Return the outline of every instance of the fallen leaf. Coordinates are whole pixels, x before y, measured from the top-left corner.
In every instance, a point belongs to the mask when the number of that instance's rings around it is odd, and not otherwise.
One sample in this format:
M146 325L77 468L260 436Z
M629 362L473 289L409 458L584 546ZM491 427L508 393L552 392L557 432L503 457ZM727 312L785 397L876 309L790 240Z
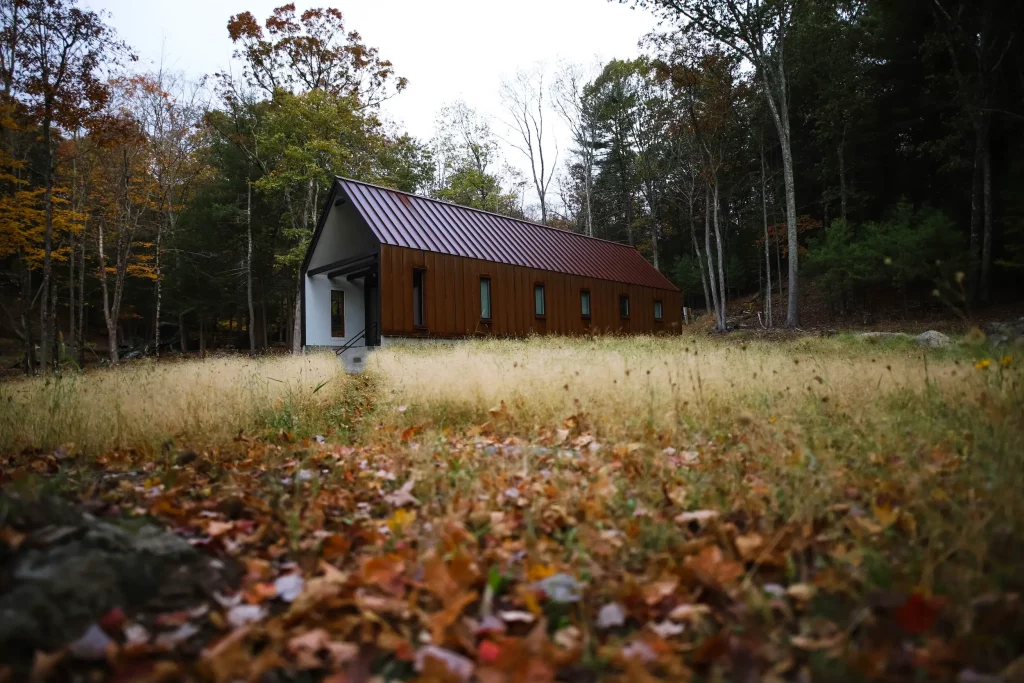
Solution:
M692 624L698 622L711 613L710 606L703 604L685 604L675 607L669 614L669 618L675 621L686 621Z
M266 616L267 612L265 608L259 605L241 604L233 607L228 610L227 619L230 625L236 628L247 624L262 620Z
M622 626L625 622L625 614L621 605L613 602L605 605L599 610L597 621L597 627L600 629L607 629Z
M193 636L199 633L199 628L190 623L183 624L173 631L162 633L158 635L154 642L157 647L167 649L173 649Z
M417 515L415 510L410 511L400 507L386 522L388 527L393 533L400 534L415 521Z
M845 639L845 634L841 632L827 637L796 636L792 636L790 641L793 646L806 651L817 651L828 650L836 647L842 643Z
M359 654L359 646L354 643L335 641L325 629L318 628L297 636L292 637L288 642L288 651L296 658L296 664L300 670L306 670L323 668L325 664L329 664L331 668L338 669L356 658Z
M900 512L898 508L893 506L889 503L873 506L873 512L875 517L884 529L893 525L898 520Z
M536 616L532 612L513 610L503 611L498 612L498 617L503 621L509 623L524 623L529 624L536 620Z
M685 626L667 620L659 623L653 623L649 624L649 628L662 638L669 638L680 634L685 631Z
M894 615L897 622L908 632L918 634L926 632L932 628L936 621L941 608L945 603L945 599L937 598L928 599L919 593L914 593L900 606L895 610Z
M288 603L293 602L302 592L304 585L304 581L302 576L297 574L288 574L278 578L274 583L274 587L277 597Z
M97 661L106 659L109 651L117 647L114 642L97 624L93 622L80 637L68 645L68 652L77 659Z
M416 652L415 671L425 674L426 678L442 678L450 676L463 681L469 681L473 675L475 664L467 658L450 650L433 645L427 645Z
M542 580L536 583L536 587L543 591L548 598L553 602L562 604L575 602L579 601L582 584L573 577L564 573L558 573Z
M681 513L674 518L675 523L684 525L696 521L699 525L703 525L719 516L719 512L714 510L695 510Z
M26 534L9 527L0 528L0 541L3 541L12 551L17 551L21 544L23 543L27 536Z
M728 586L744 575L744 566L737 562L725 559L721 549L715 545L705 546L697 555L687 557L684 564L693 570L705 580L723 586Z
M764 545L764 541L763 537L756 533L741 535L735 539L736 550L744 561L751 562L758 558Z
M419 506L420 502L411 493L415 483L415 479L410 478L402 487L391 493L384 496L385 502L396 507L402 507L408 505Z
M786 594L797 601L805 603L811 600L817 592L817 587L811 584L805 583L798 583L789 586L786 590Z

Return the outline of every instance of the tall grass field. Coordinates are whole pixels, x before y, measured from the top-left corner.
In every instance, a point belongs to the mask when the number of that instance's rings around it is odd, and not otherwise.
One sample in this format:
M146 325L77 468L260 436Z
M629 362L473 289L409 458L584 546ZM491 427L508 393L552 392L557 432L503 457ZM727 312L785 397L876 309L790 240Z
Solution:
M259 524L261 532L238 534L230 547L268 555L251 566L321 567L329 560L348 590L387 606L391 626L412 644L439 643L486 668L479 639L461 627L493 614L493 601L518 619L544 617L549 636L577 672L633 671L628 654L662 647L644 670L670 680L726 680L741 660L704 651L752 652L778 680L953 680L961 670L1011 673L1024 635L1019 596L1024 587L1024 373L1013 353L963 341L945 349L922 349L911 341L838 337L775 341L711 337L494 340L381 349L369 357L364 375L346 376L333 354L137 363L50 379L34 378L0 385L0 451L16 489L40 488L33 461L75 471L64 479L65 495L89 496L91 473L116 465L146 485L125 485L103 494L127 510L149 509L156 491L166 499L152 514L201 528L221 517L219 499L245 491L243 521L215 522L220 529ZM533 590L550 576L587 586L579 604L538 606ZM253 634L276 639L282 657L289 657L282 625ZM626 613L621 630L607 630L609 604ZM424 582L454 601L449 606L418 592ZM365 624L333 634L341 640L369 636ZM153 455L187 448L199 454L188 461ZM356 624L349 616L314 617L316 624ZM308 623L283 614L288 630ZM456 597L448 571L465 583ZM533 641L498 639L501 648Z

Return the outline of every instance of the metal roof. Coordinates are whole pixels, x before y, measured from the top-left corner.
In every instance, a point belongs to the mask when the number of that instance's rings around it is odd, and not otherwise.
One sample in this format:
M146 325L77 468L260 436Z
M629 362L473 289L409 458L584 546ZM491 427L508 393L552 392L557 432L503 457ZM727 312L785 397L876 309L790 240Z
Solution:
M384 244L491 261L580 276L677 291L676 287L662 274L646 261L634 247L421 196L349 179L338 177L337 182L380 242Z

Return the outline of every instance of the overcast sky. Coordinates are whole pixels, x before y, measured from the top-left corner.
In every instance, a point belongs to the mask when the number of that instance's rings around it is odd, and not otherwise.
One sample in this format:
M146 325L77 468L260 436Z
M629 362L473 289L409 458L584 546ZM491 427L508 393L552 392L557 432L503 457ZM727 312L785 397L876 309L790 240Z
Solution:
M650 13L606 0L521 0L502 2L492 0L316 0L296 3L298 11L314 6L333 6L343 11L348 30L358 30L367 44L379 48L381 56L394 62L396 73L409 79L408 89L385 105L386 113L413 134L425 140L431 136L436 113L443 104L461 98L485 114L500 118L502 111L497 89L502 76L543 61L553 70L560 59L590 64L598 59L629 58L637 54L637 41L656 25ZM145 64L157 64L163 53L165 64L196 78L228 67L232 48L225 26L230 16L248 9L261 23L282 0L84 0L89 7L108 10L117 33L132 46ZM505 151L510 160L522 166L513 149ZM563 138L558 145L563 151L567 144ZM558 128L559 137L564 137L565 129Z

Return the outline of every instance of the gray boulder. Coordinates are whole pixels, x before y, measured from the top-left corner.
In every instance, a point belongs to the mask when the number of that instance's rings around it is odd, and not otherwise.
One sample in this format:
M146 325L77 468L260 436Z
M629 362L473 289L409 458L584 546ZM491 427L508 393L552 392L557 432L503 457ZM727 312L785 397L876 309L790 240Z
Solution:
M934 330L930 330L920 334L915 337L917 344L923 347L936 349L949 347L952 343L951 339L946 335L940 332Z

